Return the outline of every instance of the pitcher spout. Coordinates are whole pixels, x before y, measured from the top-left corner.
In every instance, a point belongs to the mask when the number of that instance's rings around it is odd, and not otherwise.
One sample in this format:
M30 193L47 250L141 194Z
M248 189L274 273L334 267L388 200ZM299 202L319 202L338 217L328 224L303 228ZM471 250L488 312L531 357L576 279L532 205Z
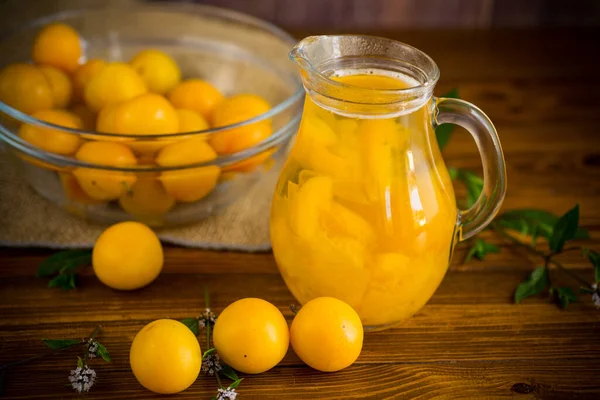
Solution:
M319 60L315 53L316 47L322 43L323 36L311 36L299 41L290 52L289 57L297 66L299 68L300 72L303 77L307 74L319 74L318 66L319 64Z

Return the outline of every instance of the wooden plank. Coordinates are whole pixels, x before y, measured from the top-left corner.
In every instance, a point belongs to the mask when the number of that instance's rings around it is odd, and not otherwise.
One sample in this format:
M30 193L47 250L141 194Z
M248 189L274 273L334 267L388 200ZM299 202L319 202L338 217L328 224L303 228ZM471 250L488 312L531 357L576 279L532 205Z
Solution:
M401 362L389 365L356 365L340 372L331 374L317 373L304 367L282 367L268 373L246 377L239 390L241 399L348 399L495 399L512 398L535 399L556 399L575 398L585 400L596 400L600 392L600 384L597 378L600 373L600 362L591 359L584 367L580 361L546 361L541 363L521 362L511 363L511 368L500 362L468 362L415 365ZM74 396L73 391L61 385L67 381L68 370L73 364L62 363L51 369L34 369L8 375L7 389L11 399L60 399ZM161 399L166 397L149 393L139 385L131 373L125 360L117 360L114 365L95 364L98 375L97 385L86 398L95 399ZM207 398L216 394L217 385L213 378L202 376L185 392L177 395L177 399L190 399ZM17 391L26 388L27 394Z

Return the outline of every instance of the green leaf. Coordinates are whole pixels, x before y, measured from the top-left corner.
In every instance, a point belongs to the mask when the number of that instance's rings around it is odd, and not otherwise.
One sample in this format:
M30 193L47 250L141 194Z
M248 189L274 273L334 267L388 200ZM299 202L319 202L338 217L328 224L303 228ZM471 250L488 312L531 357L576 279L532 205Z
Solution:
M233 389L237 388L244 379L245 378L239 378L237 379L229 385L229 388Z
M220 371L223 375L232 380L236 381L240 379L234 369L228 365L224 364L222 364L222 370Z
M77 362L77 367L82 368L83 368L83 361L81 357L77 357L78 361Z
M70 290L76 288L76 276L70 273L68 274L62 274L58 275L49 281L48 286L50 289L55 287L60 288L64 290Z
M500 252L500 248L494 244L489 242L484 242L484 248L487 253L498 253Z
M595 292L596 291L587 287L582 287L584 286L580 287L580 293L590 294L594 294Z
M456 126L452 124L441 124L436 127L435 132L438 143L440 150L442 150L445 148L449 141ZM439 97L448 98L459 98L458 90L455 88Z
M92 250L68 250L64 251L61 251L50 256L43 261L38 268L36 273L36 277L50 277L58 273L66 268L70 269L74 269L80 266L91 264L91 260Z
M498 253L500 252L500 248L496 245L492 243L484 241L484 248L487 253Z
M48 283L48 287L50 288L59 287L63 287L69 283L69 279L67 275L59 275L51 279Z
M539 232L539 225L535 224L531 229L530 235L531 237L531 247L535 247L536 245L537 239Z
M519 284L515 292L514 297L514 303L520 303L524 299L528 297L536 295L540 293L548 286L549 282L549 278L547 269L542 266L536 268L531 274L528 279Z
M476 241L470 248L466 254L464 262L465 264L469 262L478 250L478 244Z
M596 252L596 251L585 248L583 250L582 248L583 256L587 257L592 264L594 269L594 275L595 283L600 283L600 253Z
M82 341L77 339L42 339L46 346L54 350L65 348L80 344L82 343Z
M476 239L473 245L468 252L465 259L465 263L469 261L473 257L474 257L482 261L488 253L499 253L500 249L495 245L491 243L485 241L481 239Z
M185 325L193 332L195 336L199 336L199 322L197 318L185 318L187 319L183 319L179 322L181 322Z
M571 288L566 287L564 288L551 288L550 291L551 294L556 300L561 307L561 308L565 309L569 304L578 300L578 298Z
M549 242L550 250L556 253L560 252L563 248L565 243L570 240L575 238L577 232L579 219L579 205L576 205L561 217L559 219L554 226L553 232Z
M457 88L452 88L452 89L445 93L441 96L439 97L448 98L453 98L458 99L460 98L459 93Z
M212 348L204 352L203 356L202 357L203 360L207 357L215 352L216 352L216 348Z
M458 169L454 167L448 167L448 171L450 179L452 180L456 180L458 176Z
M545 210L531 209L514 209L503 213L496 218L495 222L502 227L506 229L517 231L525 235L532 235L541 236L549 241L553 233L553 229L559 218L558 216ZM580 239L589 238L589 233L584 228L578 228L575 238Z
M112 359L110 355L105 346L101 344L102 343L96 341L98 347L97 350L97 354L105 361L110 363Z
M467 183L467 206L472 207L477 201L483 189L483 180L478 181L472 180Z
M467 206L469 207L473 206L478 199L483 189L483 179L476 174L468 170L458 168L456 174L456 179L463 183L467 191Z
M545 225L540 225L533 221L529 221L525 219L517 219L511 220L503 219L501 216L496 219L496 223L502 227L506 229L515 231L520 233L524 235L528 235L535 230L537 235L542 232L541 228L545 229ZM550 227L549 232L551 232L552 227Z
M76 275L73 273L68 275L69 279L68 280L68 284L66 290L73 289L77 288L76 287Z

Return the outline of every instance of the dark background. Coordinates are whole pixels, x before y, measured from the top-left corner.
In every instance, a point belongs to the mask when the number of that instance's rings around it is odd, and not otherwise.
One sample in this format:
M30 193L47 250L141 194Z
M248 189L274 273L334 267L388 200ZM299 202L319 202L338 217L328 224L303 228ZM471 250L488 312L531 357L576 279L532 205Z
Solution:
M594 0L186 0L191 2L216 5L242 11L285 27L295 29L345 29L378 30L447 28L468 28L472 29L502 27L534 28L539 27L577 27L600 26L600 0Z
M434 29L539 28L600 27L600 0L181 0L179 1L215 5L241 11L272 22L284 28L296 31L352 31L356 32ZM32 18L49 14L55 11L67 8L75 8L87 5L124 5L137 0L0 0L0 31L12 28ZM174 2L179 0L148 0L146 1Z

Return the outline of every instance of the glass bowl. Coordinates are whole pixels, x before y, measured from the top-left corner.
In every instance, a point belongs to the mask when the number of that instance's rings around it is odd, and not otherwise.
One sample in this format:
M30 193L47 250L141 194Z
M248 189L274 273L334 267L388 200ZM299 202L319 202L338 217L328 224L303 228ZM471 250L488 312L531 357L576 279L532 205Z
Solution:
M252 187L270 175L269 171L279 169L286 157L289 142L297 130L304 96L301 83L287 54L296 41L289 35L271 24L243 14L214 7L190 4L139 4L124 7L92 8L63 11L31 22L0 39L0 52L3 56L2 66L16 62L28 62L35 34L43 26L52 22L63 22L75 28L83 39L84 59L99 58L111 61L129 61L139 50L151 48L165 51L176 60L182 72L182 78L201 78L213 84L226 96L241 93L253 93L263 97L273 106L268 112L237 124L203 131L162 135L119 135L64 128L35 119L0 101L0 137L6 144L6 151L31 187L54 204L78 216L100 223L112 223L125 220L138 220L154 226L171 226L196 222L210 215L244 195ZM91 141L99 141L125 144L134 151L137 161L135 165L121 168L80 161L73 156L50 153L20 138L19 128L25 124L57 130L84 143ZM158 166L155 155L168 144L187 141L178 151L196 152L196 147L187 145L225 131L233 135L256 124L271 124L272 134L260 143L236 153L219 156L211 161L180 165Z

